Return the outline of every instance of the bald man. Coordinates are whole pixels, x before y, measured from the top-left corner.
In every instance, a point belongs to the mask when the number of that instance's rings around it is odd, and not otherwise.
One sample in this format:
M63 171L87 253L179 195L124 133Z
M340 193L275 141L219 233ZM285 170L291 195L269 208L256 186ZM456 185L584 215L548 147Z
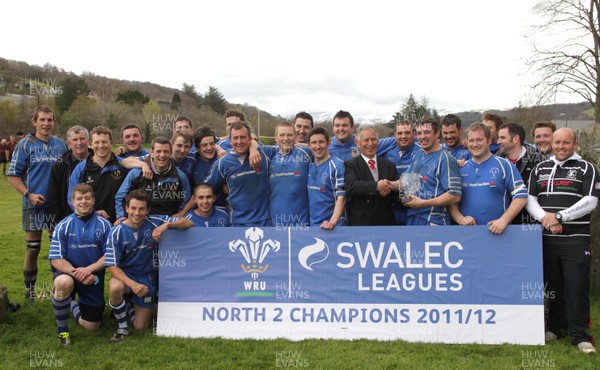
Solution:
M571 335L573 345L586 354L593 354L597 351L591 343L593 339L589 332L590 314L589 289L590 282L589 273L592 258L590 234L590 213L596 208L600 194L600 181L597 170L591 163L584 160L576 152L578 145L575 133L570 128L561 128L554 132L552 142L553 156L537 165L530 175L527 209L532 216L543 225L543 249L544 279L549 296L546 341L553 341L565 335Z

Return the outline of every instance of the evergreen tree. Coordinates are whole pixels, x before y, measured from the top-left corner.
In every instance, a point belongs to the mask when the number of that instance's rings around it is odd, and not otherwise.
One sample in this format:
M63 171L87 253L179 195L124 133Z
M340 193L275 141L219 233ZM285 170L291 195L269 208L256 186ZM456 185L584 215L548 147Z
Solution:
M222 93L215 87L209 85L209 89L204 98L204 105L208 105L214 111L219 114L224 114L227 108L227 103Z
M140 91L136 89L127 89L129 90L120 91L117 96L116 99L117 102L121 102L130 105L140 104L144 104L148 103L150 99L146 96Z
M65 78L65 80L62 83L61 89L61 93L56 95L55 100L56 107L59 114L61 114L69 110L74 101L80 96L85 96L90 92L90 88L84 80L76 76Z
M170 104L170 108L173 110L179 110L181 104L181 100L180 95L176 92L175 92L172 97L171 103Z

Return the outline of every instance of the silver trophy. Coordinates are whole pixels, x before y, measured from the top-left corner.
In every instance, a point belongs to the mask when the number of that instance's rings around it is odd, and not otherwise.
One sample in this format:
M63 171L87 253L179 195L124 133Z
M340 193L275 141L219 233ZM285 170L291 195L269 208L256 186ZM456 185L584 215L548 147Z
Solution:
M414 195L420 190L421 186L421 182L419 173L413 172L405 172L400 176L399 183L399 195L402 202L407 202L411 200L413 195Z

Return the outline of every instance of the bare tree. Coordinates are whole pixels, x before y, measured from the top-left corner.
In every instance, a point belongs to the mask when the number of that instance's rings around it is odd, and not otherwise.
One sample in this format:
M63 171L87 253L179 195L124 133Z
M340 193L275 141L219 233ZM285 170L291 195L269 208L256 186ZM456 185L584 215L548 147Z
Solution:
M528 62L529 68L538 74L538 80L532 87L542 92L543 98L547 101L554 97L559 93L575 93L590 103L594 109L594 117L597 123L600 122L600 7L600 0L541 0L534 6L533 11L542 17L540 23L533 27L533 35L535 52Z

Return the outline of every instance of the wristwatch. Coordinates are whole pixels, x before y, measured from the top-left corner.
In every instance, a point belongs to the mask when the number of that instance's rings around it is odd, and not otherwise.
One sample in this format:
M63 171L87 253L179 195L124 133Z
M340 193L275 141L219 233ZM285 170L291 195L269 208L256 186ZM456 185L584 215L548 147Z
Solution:
M561 213L559 212L558 211L555 215L556 220L560 223L562 223L563 219L563 217Z

